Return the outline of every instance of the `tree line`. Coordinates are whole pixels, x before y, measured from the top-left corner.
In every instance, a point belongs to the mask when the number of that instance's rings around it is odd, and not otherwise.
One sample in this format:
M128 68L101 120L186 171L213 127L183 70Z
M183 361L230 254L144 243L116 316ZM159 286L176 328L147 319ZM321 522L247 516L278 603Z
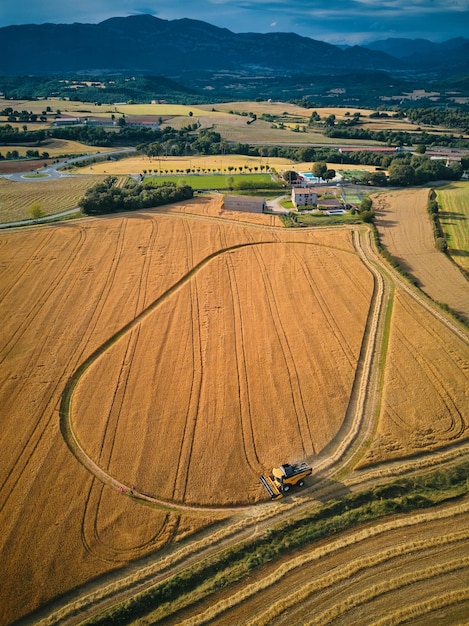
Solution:
M193 190L189 185L178 186L174 183L165 182L159 185L146 184L145 186L132 179L128 181L125 187L116 187L117 178L109 175L104 180L88 190L80 202L81 210L87 215L97 215L127 211L131 211L163 205L193 197Z

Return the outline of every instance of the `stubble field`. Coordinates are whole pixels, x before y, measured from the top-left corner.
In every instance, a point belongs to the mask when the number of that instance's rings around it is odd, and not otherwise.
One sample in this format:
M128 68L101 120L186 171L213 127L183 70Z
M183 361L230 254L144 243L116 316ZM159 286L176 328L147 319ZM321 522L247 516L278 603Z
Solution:
M377 219L376 223L382 243L399 262L403 268L416 279L421 289L435 301L446 304L467 320L469 320L468 282L455 264L436 248L430 219L427 209L427 205L429 189L421 188L377 194L374 206L377 210Z
M235 222L234 214L219 222L197 216L197 201L181 215L166 215L160 210L5 233L0 238L2 331L0 400L2 405L0 547L4 581L1 604L5 624L94 577L191 534L223 516L223 509L192 512L192 505L244 505L266 499L257 475L284 460L310 459L327 444L340 427L347 405L372 292L372 277L355 254L349 231L295 232L271 230L272 216L266 216L266 226ZM155 502L179 503L190 507L179 511L143 506L141 499L129 497L129 487ZM59 419L59 406L67 382L75 373L76 383L69 411ZM79 462L69 436L72 430L87 458ZM212 211L221 211L218 198Z

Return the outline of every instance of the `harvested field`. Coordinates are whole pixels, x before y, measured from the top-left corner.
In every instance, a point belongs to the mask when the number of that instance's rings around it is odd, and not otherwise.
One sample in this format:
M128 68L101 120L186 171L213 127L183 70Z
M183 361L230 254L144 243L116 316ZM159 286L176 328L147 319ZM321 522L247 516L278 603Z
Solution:
M51 158L56 158L60 156L65 156L100 153L112 150L113 148L93 146L87 145L76 141L60 139L51 139L41 142L40 146L33 144L28 145L23 143L15 145L9 144L7 147L9 151L17 150L20 156L25 156L27 151L32 149L36 150L40 153L47 152ZM42 163L44 159L39 159L31 162L31 167L39 167Z
M377 214L376 224L380 235L381 242L398 261L402 268L414 277L423 291L436 301L446 304L469 321L469 289L468 282L453 263L435 247L433 232L427 206L429 190L424 188L390 192L377 195L374 204Z
M52 215L56 213L77 207L86 190L100 181L103 177L78 176L74 177L64 177L59 179L19 181L12 181L0 178L0 222L5 223L30 218L28 211L32 204L38 202L40 205L44 215Z
M402 290L397 289L393 309L380 418L377 433L362 465L415 455L425 450L434 450L469 437L469 354L468 345L456 336L412 298Z
M328 541L293 553L251 574L248 581L216 594L207 602L198 603L196 613L193 606L164 621L168 625L175 624L187 626L242 624L250 626L273 626L285 624L334 625L421 623L430 624L464 624L469 604L469 595L466 582L469 571L469 534L467 530L467 501L458 505L449 505L439 510L395 518L358 531L348 532Z
M218 514L174 513L145 506L129 496L129 486L160 498L189 504L251 502L266 498L258 485L257 473L285 460L309 457L324 447L340 426L346 408L372 291L372 278L355 254L348 231L289 232L235 222L236 212L225 222L190 214L202 199L183 204L184 215L164 215L162 210L120 215L0 234L1 294L0 400L2 408L0 487L0 551L4 581L1 594L2 622L9 623L55 597L95 577L190 534L220 518ZM59 428L58 407L66 382L82 363L87 364L72 400L71 424L92 461L125 486L126 494L89 474L66 447ZM110 344L96 360L86 360L109 340ZM165 296L168 289L184 278L178 290ZM111 339L137 317L129 331ZM217 199L213 211L221 208Z
M183 176L188 168L193 172L201 171L222 172L228 173L228 167L253 167L268 166L279 171L288 167L292 167L292 161L284 158L253 157L238 155L203 155L205 156L152 158L146 157L131 157L111 162L96 163L91 166L79 168L80 173L120 174L133 173L137 174L146 171L150 173L179 173Z
M221 193L220 195L212 195L212 200L208 202L207 197L194 198L190 203L177 203L169 206L165 206L154 210L166 214L184 214L198 216L216 217L223 220L256 225L278 227L284 226L277 215L269 214L242 212L225 210L223 202L224 197Z
M440 223L447 237L448 243L448 253L455 262L466 270L469 270L469 182L460 181L446 186L438 190L438 201L440 205L439 215Z

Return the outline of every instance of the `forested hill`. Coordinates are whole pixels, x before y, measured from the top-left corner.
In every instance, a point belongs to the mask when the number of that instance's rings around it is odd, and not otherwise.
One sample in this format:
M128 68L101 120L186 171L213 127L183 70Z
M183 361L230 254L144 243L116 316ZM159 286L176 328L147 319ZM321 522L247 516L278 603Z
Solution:
M5 75L62 73L87 71L148 73L163 76L176 76L190 72L219 71L292 73L297 74L349 69L360 70L397 70L403 67L401 61L380 51L354 46L345 50L333 45L291 33L275 33L265 34L247 33L237 34L201 21L187 19L165 20L146 15L112 18L98 24L52 24L9 26L0 29L0 45L3 53L0 57L0 73Z

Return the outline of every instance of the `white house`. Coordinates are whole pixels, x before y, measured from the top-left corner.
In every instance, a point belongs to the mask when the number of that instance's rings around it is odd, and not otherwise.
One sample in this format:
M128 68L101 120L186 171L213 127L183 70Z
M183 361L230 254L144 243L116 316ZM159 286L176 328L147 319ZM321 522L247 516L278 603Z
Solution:
M292 202L295 207L296 208L304 206L317 206L317 193L309 188L305 187L298 187L292 189Z

